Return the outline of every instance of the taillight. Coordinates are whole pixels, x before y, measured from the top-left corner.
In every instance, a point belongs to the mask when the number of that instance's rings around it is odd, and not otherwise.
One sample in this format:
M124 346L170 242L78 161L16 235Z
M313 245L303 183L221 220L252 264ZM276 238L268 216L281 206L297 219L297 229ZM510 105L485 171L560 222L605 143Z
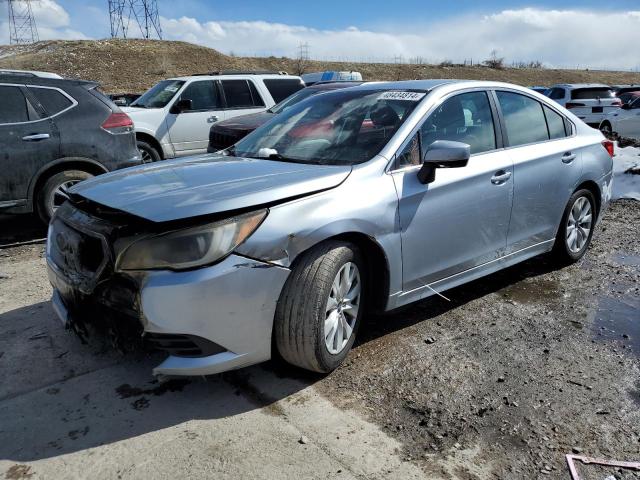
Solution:
M608 140L603 140L602 143L603 146L612 159L614 155L614 144L612 141Z
M112 113L105 121L101 126L105 130L111 133L117 134L120 133L127 133L133 131L133 122L131 118L125 113L119 112L121 113Z
M565 108L568 109L576 108L581 107L585 107L586 105L582 103L581 103L570 102L566 104Z
M616 106L621 107L622 105L622 101L620 100L614 100L612 104L612 106Z

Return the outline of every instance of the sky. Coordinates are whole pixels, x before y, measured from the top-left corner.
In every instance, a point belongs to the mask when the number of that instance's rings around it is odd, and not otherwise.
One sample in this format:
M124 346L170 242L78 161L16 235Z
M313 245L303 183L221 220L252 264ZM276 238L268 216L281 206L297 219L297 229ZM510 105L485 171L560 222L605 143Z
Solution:
M539 61L548 67L640 69L640 0L577 1L463 0L404 0L400 1L378 0L357 1L327 0L312 2L285 0L158 0L164 38L200 44L238 55L281 56L296 56L301 43L308 43L310 58L370 61L422 61L435 64L446 60L457 62L472 59L476 62L489 58L493 50L508 63ZM110 34L107 0L41 0L33 5L41 39L66 39L107 38ZM8 43L8 30L5 6L0 11L0 43Z

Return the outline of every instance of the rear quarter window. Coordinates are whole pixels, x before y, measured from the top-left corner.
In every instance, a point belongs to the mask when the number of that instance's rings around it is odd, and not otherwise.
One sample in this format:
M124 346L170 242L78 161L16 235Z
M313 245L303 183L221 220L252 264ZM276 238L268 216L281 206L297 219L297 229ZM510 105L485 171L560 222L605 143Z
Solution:
M300 90L304 87L302 81L297 79L265 79L264 83L275 102L278 103Z
M73 102L59 91L54 89L33 87L29 87L29 91L34 95L45 110L48 115L52 116L57 114L73 105Z
M580 88L571 91L571 98L575 100L576 99L586 99L607 98L611 98L615 97L613 90L609 88Z
M557 113L550 108L546 106L543 107L547 122L549 133L550 139L554 139L563 138L567 136L566 127L564 119L561 115Z
M222 80L222 86L226 100L227 108L242 108L261 107L265 106L264 102L260 96L253 82L245 80Z

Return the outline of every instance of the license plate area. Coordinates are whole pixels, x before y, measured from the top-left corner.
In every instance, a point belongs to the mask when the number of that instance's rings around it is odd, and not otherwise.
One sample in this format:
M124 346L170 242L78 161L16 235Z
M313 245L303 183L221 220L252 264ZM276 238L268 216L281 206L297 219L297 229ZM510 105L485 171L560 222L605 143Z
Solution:
M593 107L592 109L592 113L603 113L603 107Z

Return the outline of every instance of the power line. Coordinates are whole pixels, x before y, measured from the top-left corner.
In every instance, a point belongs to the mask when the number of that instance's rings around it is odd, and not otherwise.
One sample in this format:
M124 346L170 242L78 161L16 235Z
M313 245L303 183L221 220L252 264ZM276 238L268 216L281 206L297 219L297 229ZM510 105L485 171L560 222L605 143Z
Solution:
M135 30L139 30L141 36L146 39L155 38L162 39L162 32L157 4L157 0L109 0L108 2L111 25L111 37L129 38L131 36L137 36L135 33L131 35L130 28L133 23Z
M39 37L31 3L32 0L6 0L8 4L9 32L10 33L9 44L27 44L39 41Z

